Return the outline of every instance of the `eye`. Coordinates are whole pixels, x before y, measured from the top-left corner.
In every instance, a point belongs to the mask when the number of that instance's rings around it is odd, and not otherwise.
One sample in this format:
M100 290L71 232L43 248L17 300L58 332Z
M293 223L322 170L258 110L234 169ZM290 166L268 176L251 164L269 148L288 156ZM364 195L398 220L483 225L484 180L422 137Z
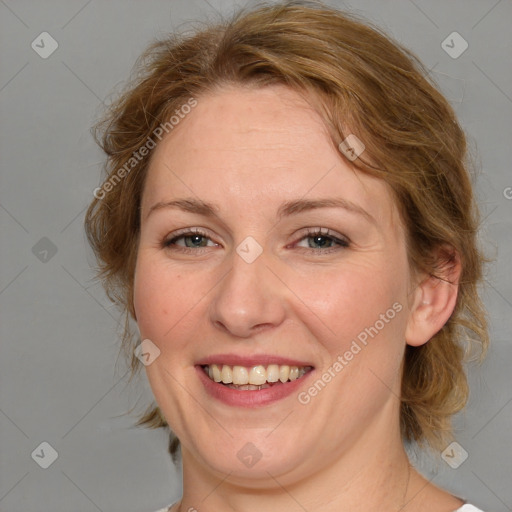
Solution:
M187 252L191 250L204 248L205 247L211 247L219 245L210 241L208 234L197 228L192 228L176 233L170 238L165 239L162 243L162 247ZM209 241L212 245L207 245Z
M302 237L297 245L299 248L301 243L307 243L306 248L310 251L318 253L323 253L336 251L350 246L350 243L346 237L336 235L328 229L316 228L309 228L306 233L306 235ZM306 247L303 244L302 247Z
M318 228L308 228L305 235L294 246L306 249L307 252L324 254L337 251L350 246L349 240L345 237L332 232L328 229ZM166 248L175 251L195 253L202 252L201 249L208 247L216 247L220 245L212 241L206 232L198 228L189 228L173 234L168 238L162 241L162 248Z

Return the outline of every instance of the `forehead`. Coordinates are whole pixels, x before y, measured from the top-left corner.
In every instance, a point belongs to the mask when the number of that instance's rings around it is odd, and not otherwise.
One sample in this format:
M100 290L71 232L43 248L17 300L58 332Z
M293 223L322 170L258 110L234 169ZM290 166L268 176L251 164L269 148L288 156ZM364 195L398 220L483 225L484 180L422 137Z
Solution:
M391 193L385 182L362 173L343 159L331 140L321 118L311 105L299 94L283 86L274 86L260 89L228 88L197 98L197 105L162 141L154 151L146 180L142 209L147 211L152 203L180 197L195 196L205 200L245 211L256 205L272 208L273 201L277 205L284 201L305 198L338 196L359 204L376 218L396 221L396 214Z

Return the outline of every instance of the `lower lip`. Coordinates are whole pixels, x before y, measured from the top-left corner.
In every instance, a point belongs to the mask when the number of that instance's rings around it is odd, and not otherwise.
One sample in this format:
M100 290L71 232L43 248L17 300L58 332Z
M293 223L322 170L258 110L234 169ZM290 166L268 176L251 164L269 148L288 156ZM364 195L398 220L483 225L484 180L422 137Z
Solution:
M265 406L273 403L285 398L298 391L299 389L310 376L314 370L308 372L298 379L284 383L278 384L262 390L240 390L234 389L213 381L207 376L202 366L196 366L196 370L207 392L216 399L230 406L234 406L252 408Z

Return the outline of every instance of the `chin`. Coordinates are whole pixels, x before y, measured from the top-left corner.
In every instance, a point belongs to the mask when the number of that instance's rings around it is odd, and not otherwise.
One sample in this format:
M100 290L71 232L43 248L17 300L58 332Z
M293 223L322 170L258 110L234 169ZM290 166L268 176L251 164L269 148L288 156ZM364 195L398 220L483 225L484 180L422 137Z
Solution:
M281 482L281 478L287 479L291 472L295 475L293 479L301 477L301 467L308 467L305 457L308 451L298 436L291 436L285 431L280 436L276 433L269 436L268 430L256 433L246 429L243 433L239 432L233 438L226 435L222 436L222 441L217 438L212 442L208 440L198 443L194 443L195 458L199 460L201 465L218 474L219 478L225 478L229 474L229 481L247 487L257 488L262 487L268 488L269 479L275 478ZM183 449L185 465L188 454Z

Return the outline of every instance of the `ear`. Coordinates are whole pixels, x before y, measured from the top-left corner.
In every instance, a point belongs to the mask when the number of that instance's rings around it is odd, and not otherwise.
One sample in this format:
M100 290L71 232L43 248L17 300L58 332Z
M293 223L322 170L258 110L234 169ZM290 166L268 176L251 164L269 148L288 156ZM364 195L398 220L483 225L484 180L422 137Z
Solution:
M407 344L413 346L419 346L428 342L448 321L455 307L458 293L458 285L461 272L461 264L459 255L455 249L449 246L442 246L436 252L436 276L430 275L425 276L414 289L405 336Z

